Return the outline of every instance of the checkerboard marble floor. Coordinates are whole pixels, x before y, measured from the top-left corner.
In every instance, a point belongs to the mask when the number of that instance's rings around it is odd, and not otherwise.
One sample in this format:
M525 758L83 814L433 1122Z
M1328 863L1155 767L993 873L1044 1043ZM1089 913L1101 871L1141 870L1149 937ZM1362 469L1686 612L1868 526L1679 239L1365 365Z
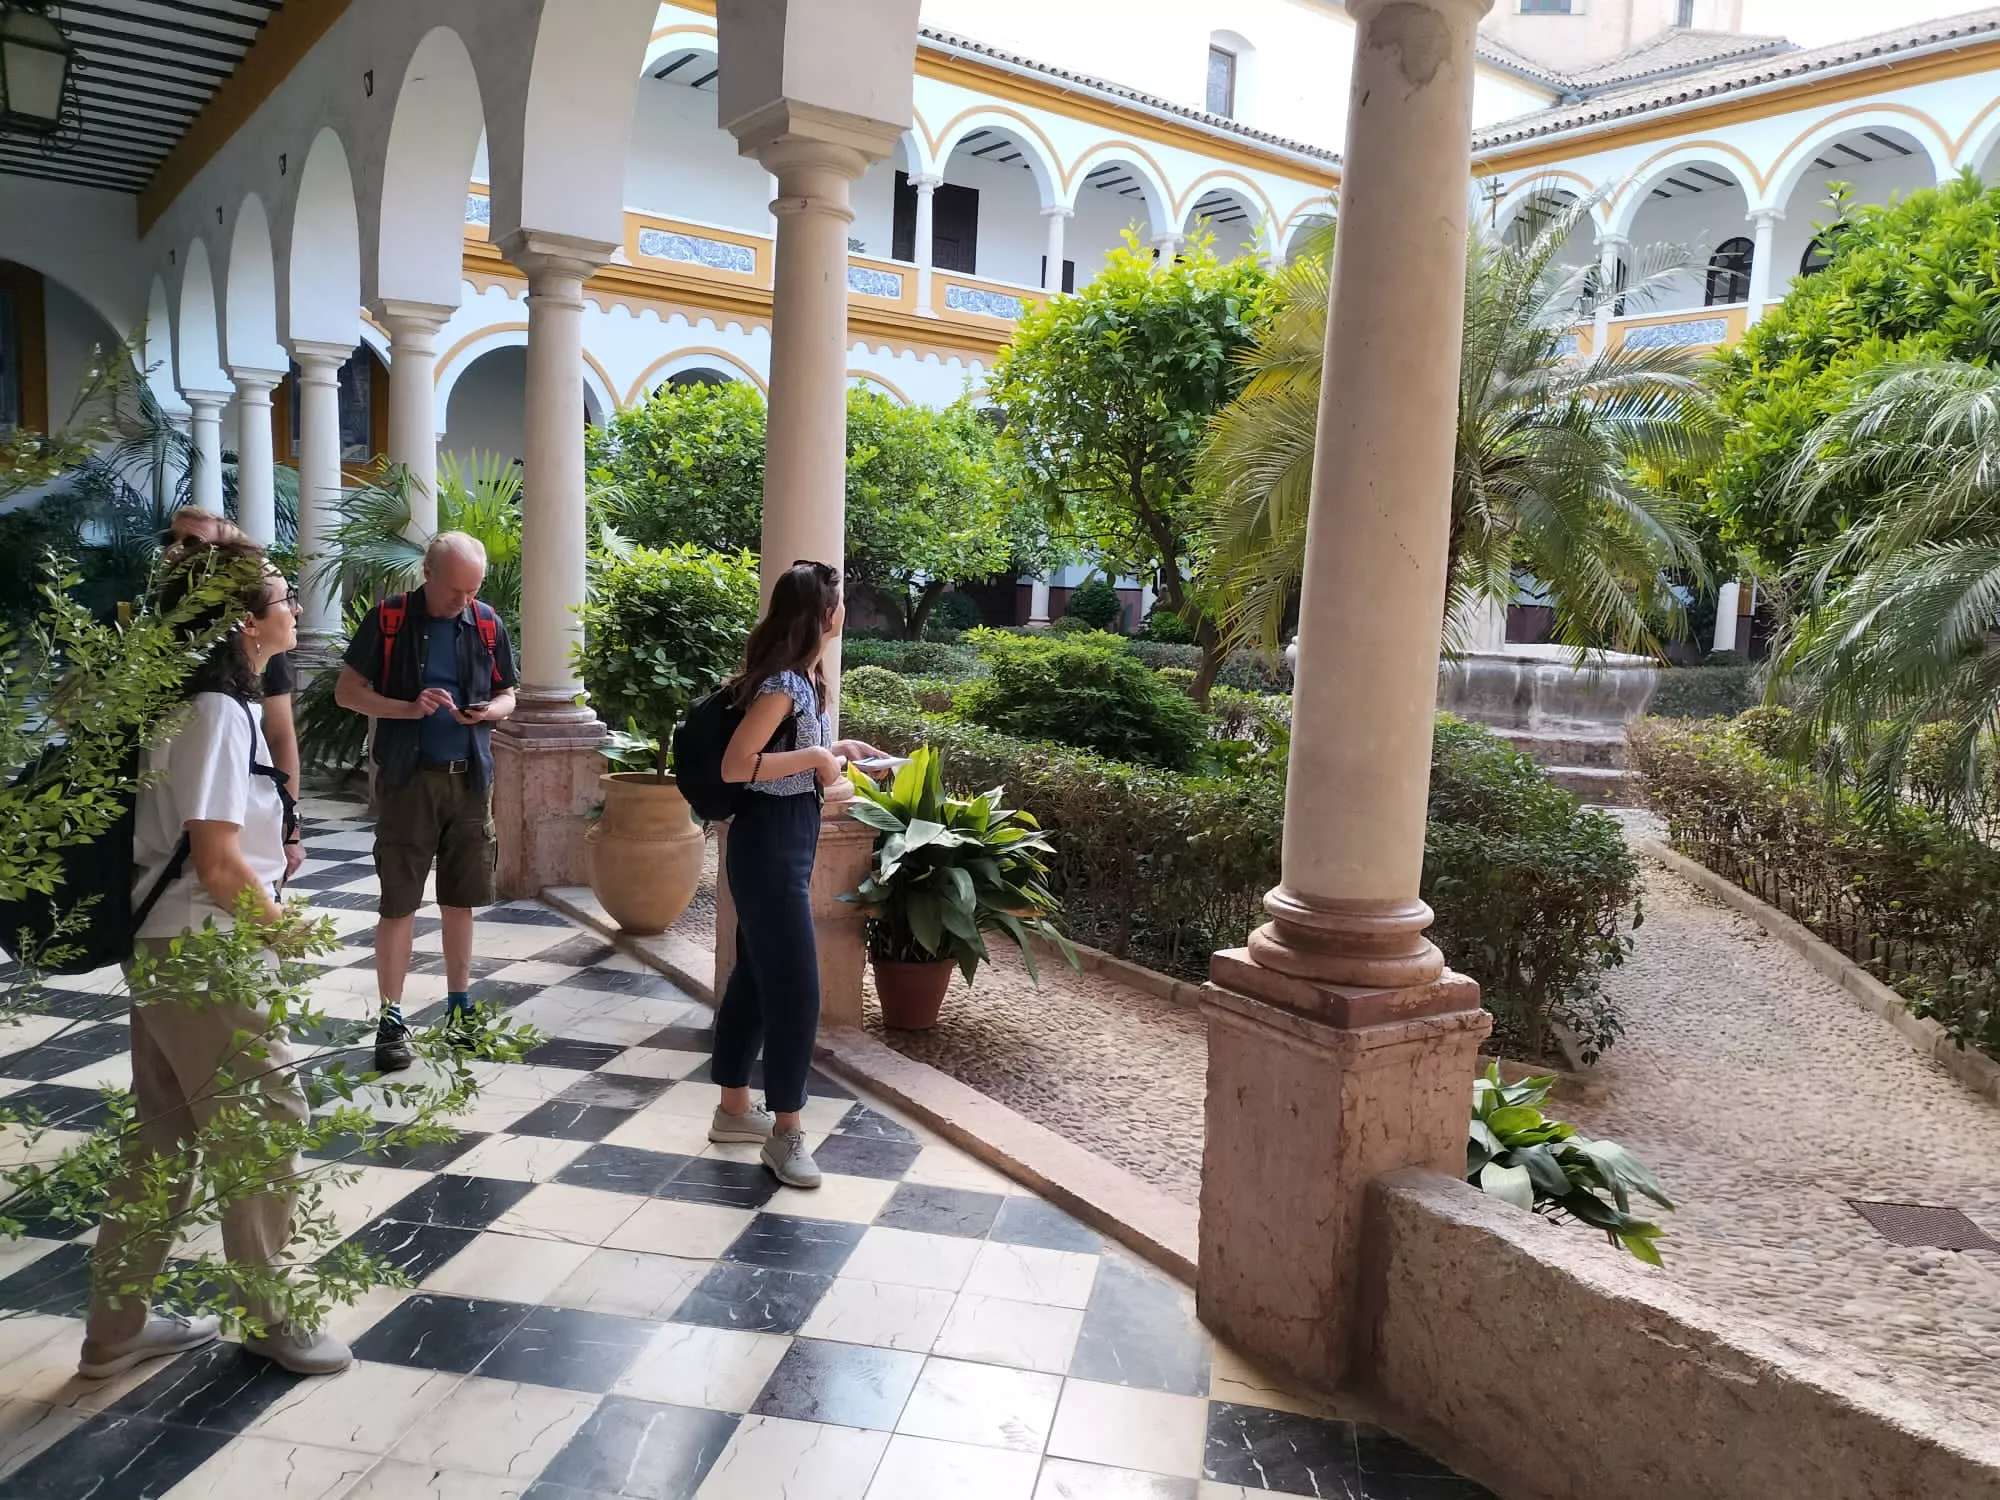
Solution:
M305 1381L223 1343L98 1384L74 1377L92 1231L43 1222L0 1248L0 1496L40 1500L504 1500L1240 1500L1283 1495L1369 1500L1472 1500L1487 1493L1383 1431L1346 1421L1210 1340L1185 1289L886 1107L816 1074L806 1119L826 1185L812 1194L778 1187L748 1148L708 1144L708 1010L552 912L516 902L480 914L474 995L534 1024L550 1039L519 1065L483 1065L487 1085L454 1144L403 1151L332 1194L344 1230L406 1271L414 1288L377 1291L333 1319L357 1359L340 1377ZM79 1139L102 1112L96 1089L127 1081L122 1005L114 973L62 982L50 1015L0 1040L0 1098L57 1122L41 1150ZM372 1008L370 833L360 804L321 796L309 804L311 862L295 882L343 930L350 948L318 982L326 1009L362 1018ZM419 917L417 970L406 1000L429 1020L443 1007L436 917ZM19 1131L0 1132L0 1160L19 1160Z

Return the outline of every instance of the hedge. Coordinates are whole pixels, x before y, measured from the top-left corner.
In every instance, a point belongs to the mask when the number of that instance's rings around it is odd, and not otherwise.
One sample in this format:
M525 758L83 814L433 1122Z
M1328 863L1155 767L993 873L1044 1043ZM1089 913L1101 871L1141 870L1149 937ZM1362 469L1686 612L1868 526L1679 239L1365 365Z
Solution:
M1755 668L1742 664L1666 668L1661 671L1659 685L1647 709L1649 714L1666 719L1704 719L1732 717L1758 703L1760 695Z
M1771 741L1774 711L1749 713L1733 723L1640 723L1628 736L1629 755L1676 848L1792 916L1896 989L1916 1015L1936 1019L1958 1042L2000 1057L2000 850L1934 812L1903 802L1877 818L1864 816L1850 786L1827 787L1758 747Z
M1054 884L1063 897L1065 927L1080 941L1190 977L1203 977L1213 949L1238 946L1264 918L1263 895L1278 882L1284 794L1277 776L1202 777L1159 771L871 702L863 695L843 706L846 731L899 754L926 743L942 751L947 782L963 793L1004 785L1009 803L1029 809L1055 836ZM1543 780L1532 764L1482 729L1441 718L1433 781L1433 809L1422 894L1439 913L1433 935L1454 965L1481 981L1503 1051L1546 1047L1550 1021L1569 1027L1593 1057L1619 1030L1600 983L1603 971L1621 962L1629 946L1621 920L1635 905L1637 872L1614 823Z

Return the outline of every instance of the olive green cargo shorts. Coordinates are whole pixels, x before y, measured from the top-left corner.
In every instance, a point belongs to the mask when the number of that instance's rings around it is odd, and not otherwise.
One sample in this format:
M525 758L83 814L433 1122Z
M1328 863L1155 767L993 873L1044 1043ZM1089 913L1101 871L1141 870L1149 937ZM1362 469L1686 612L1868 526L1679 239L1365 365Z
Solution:
M382 917L394 919L412 915L423 902L425 883L435 862L437 873L436 896L439 906L472 908L495 903L496 836L491 811L491 788L475 786L472 775L420 767L404 787L379 793L374 855L380 890L378 911Z

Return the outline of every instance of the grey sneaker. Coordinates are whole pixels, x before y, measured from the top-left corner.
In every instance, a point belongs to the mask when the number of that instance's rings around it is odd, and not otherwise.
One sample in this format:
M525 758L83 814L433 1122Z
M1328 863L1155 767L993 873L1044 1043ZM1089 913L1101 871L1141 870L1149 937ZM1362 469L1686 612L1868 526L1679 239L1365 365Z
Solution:
M191 1318L177 1315L154 1315L140 1332L131 1338L112 1345L97 1345L86 1338L78 1366L79 1376L91 1379L104 1379L151 1359L182 1353L212 1343L219 1335L219 1320L214 1317Z
M815 1189L821 1186L822 1175L805 1144L805 1132L801 1129L775 1130L765 1144L759 1158L783 1185L801 1189Z
M719 1104L715 1109L707 1139L714 1143L738 1143L762 1145L770 1140L774 1126L774 1115L767 1109L753 1102L743 1114L730 1115Z
M262 1338L245 1338L242 1346L248 1352L268 1359L293 1373L310 1376L335 1374L347 1369L352 1362L352 1353L346 1344L328 1332L302 1329L292 1324L282 1324Z

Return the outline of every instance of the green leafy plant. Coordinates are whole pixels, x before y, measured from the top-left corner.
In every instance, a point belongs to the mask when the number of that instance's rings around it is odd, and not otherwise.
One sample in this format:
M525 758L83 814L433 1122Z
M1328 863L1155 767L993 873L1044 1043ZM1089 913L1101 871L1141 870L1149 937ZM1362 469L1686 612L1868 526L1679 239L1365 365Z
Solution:
M1195 645L1195 631L1179 615L1156 605L1147 615L1143 625L1143 635L1146 640L1163 644L1184 645Z
M1657 1224L1631 1214L1634 1193L1671 1211L1674 1206L1653 1174L1629 1152L1612 1142L1588 1139L1569 1124L1547 1118L1541 1109L1554 1085L1553 1077L1529 1078L1513 1085L1502 1083L1498 1064L1490 1064L1484 1076L1475 1080L1467 1152L1467 1181L1525 1211L1572 1219L1605 1232L1610 1242L1650 1265L1662 1264L1656 1241L1665 1233Z
M969 985L980 963L990 959L984 935L996 931L1016 942L1031 978L1037 977L1032 937L1051 943L1073 967L1080 961L1053 921L1060 905L1047 883L1050 842L1031 813L1002 806L1003 789L997 787L966 800L945 795L939 754L929 747L919 747L884 790L858 770L848 772L857 795L848 815L878 832L874 866L857 891L841 898L859 904L868 915L870 957L887 962L954 961Z
M894 709L913 710L918 707L918 698L909 680L882 667L865 665L842 670L841 691L844 699L864 698Z
M1714 653L1700 666L1662 668L1655 693L1646 710L1655 717L1673 719L1729 718L1758 703L1760 691L1756 670L1747 664L1716 660L1729 653Z
M1123 616L1123 603L1114 586L1103 578L1093 578L1074 590L1069 597L1064 618L1076 620L1096 631L1115 632Z
M668 772L673 729L694 702L713 690L736 668L757 613L758 567L751 555L709 552L689 545L658 549L635 549L628 558L605 567L592 597L579 613L585 637L574 658L592 703L608 723L628 726L608 743L605 754L617 764L646 766L661 778Z
M1189 696L1144 667L1115 637L1075 635L1059 637L1017 635L981 630L970 637L990 671L956 695L957 710L965 719L1011 734L1073 745L1115 758L1175 770L1194 770L1208 738L1206 719Z
M984 623L980 607L970 594L953 590L938 597L931 611L927 633L940 630L962 632L976 628Z
M983 669L974 646L957 642L882 640L847 637L843 638L842 653L843 668L875 666L900 675L958 679L974 677Z

